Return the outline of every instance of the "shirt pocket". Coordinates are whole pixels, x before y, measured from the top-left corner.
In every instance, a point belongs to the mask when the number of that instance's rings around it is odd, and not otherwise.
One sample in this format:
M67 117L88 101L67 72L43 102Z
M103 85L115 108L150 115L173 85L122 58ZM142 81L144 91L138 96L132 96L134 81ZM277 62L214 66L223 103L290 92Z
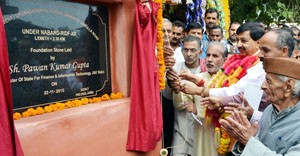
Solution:
M288 141L281 137L278 137L276 143L276 149L275 147L276 152L281 154L285 154L290 147L292 146L292 142L290 141Z

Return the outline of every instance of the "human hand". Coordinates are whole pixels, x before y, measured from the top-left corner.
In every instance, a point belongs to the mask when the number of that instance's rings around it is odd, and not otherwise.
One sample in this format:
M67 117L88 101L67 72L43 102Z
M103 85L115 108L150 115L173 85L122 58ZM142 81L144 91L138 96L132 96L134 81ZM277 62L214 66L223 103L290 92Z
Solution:
M196 84L200 81L200 78L199 78L189 71L185 70L184 70L180 72L179 73L179 77L182 79L190 81Z
M242 100L244 104L244 107L243 104L235 103L230 103L226 106L224 107L225 113L229 113L230 114L232 113L234 109L240 110L241 111L247 116L248 120L250 120L254 112L254 109L250 106L248 102L244 97L240 96L240 97Z
M192 113L196 114L197 112L196 105L194 103L190 102L185 102L184 105L186 109L186 111Z
M165 58L167 56L173 56L174 55L174 51L169 45L165 45L166 46L163 46L164 54Z
M181 89L181 91L187 94L197 95L201 95L202 92L204 88L203 87L199 87L193 83L189 82L181 81L180 85Z
M209 97L209 88L204 88L201 93L200 95L203 97Z
M243 101L242 106L238 107L238 109L242 109L239 107L242 107L244 112L245 112L248 119L250 120L254 112L254 109L250 106L252 105L249 105L248 101L242 96L239 97L243 100L241 101Z
M227 104L229 105L224 106L225 113L230 114L232 114L233 113L235 109L241 111L246 115L246 114L243 109L244 108L239 109L237 108L240 108L241 104L237 103L230 102L230 103Z
M175 65L176 61L173 57L174 56L165 56L164 59L165 63L164 61L166 69L170 69Z
M180 84L180 80L175 80L173 81L172 81L169 83L171 88L172 88L175 93L178 94L180 92L181 88Z
M206 97L201 99L201 104L208 108L208 109L213 110L217 109L221 107L221 99L217 97Z
M170 81L180 80L180 79L177 73L174 69L171 68L167 71L166 76L167 80Z
M148 0L141 0L142 5L147 7L149 10L150 12L152 10Z
M220 123L223 129L232 137L233 137L243 144L246 145L249 140L252 136L255 136L258 130L258 122L254 122L252 125L242 111L239 111L235 109L232 114L232 115L220 120Z

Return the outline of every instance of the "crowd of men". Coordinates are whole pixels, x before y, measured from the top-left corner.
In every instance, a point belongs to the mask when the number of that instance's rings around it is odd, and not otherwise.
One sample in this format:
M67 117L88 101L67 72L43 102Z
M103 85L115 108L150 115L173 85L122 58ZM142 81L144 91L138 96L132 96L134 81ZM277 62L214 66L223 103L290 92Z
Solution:
M162 91L164 128L163 142L164 148L169 150L170 155L177 156L217 156L221 154L217 150L215 131L215 126L212 121L206 121L210 119L205 114L206 109L222 113L226 112L230 115L218 121L222 128L236 141L225 155L261 156L286 155L284 156L300 155L300 133L296 133L300 128L300 106L299 102L300 88L300 73L299 48L300 32L297 27L277 27L269 30L260 22L248 22L241 24L237 22L231 22L228 31L229 37L225 40L222 28L218 26L219 14L216 9L208 8L205 13L205 27L196 22L189 23L186 27L180 20L172 22L167 19L163 20L164 46L167 84L166 89ZM235 69L239 62L245 73L232 83L218 87L211 85L215 80L219 71L226 73L228 69ZM258 86L258 90L249 90L254 86Z

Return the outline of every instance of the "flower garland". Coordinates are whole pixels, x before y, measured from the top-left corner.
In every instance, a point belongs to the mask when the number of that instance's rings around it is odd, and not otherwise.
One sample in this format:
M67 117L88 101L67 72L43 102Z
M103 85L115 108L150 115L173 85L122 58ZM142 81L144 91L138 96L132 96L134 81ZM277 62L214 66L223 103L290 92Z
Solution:
M215 88L228 87L238 82L242 77L246 75L246 71L253 65L257 62L258 58L257 56L244 56L237 54L236 54L231 57L224 63L223 68L218 71L217 73L209 83L207 88ZM213 124L216 128L215 129L215 138L216 144L219 144L218 149L217 149L219 154L224 154L228 152L229 151L230 143L230 138L226 132L221 128L220 127L219 119L225 118L228 114L220 112L218 111L220 110L210 110L205 108L205 116L211 118L211 120Z
M222 11L224 15L224 19L222 20L224 20L224 24L225 24L224 30L226 30L226 32L225 37L228 38L229 34L229 32L227 30L229 29L230 23L230 13L229 4L228 0L222 0L223 10L224 11Z
M22 113L16 112L13 115L13 119L16 120L21 119L19 118L24 118L28 117L56 111L74 107L78 107L84 105L95 103L103 101L107 101L113 99L119 99L123 97L123 94L120 92L116 93L111 93L110 96L107 94L102 95L102 96L90 98L83 98L79 100L79 99L74 100L65 102L66 103L57 102L59 103L51 104L49 105L44 107L30 108L23 112Z
M162 4L162 0L154 0L154 2L159 3L159 7L156 18L157 24L157 39L156 43L157 51L157 59L159 67L159 74L158 72L159 80L159 85L161 90L163 90L165 87L165 81L164 77L165 71L164 54L163 53L163 31L162 33L163 25L163 15Z

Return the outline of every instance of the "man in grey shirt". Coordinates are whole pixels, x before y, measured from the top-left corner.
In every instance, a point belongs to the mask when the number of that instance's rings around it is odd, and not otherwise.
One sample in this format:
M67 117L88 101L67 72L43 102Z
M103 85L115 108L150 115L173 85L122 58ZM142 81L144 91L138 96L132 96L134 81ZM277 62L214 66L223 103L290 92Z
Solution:
M231 116L221 119L220 123L227 133L238 140L234 147L233 152L235 155L250 156L299 156L300 154L300 104L299 100L300 84L300 63L298 60L290 58L270 58L264 58L264 68L267 73L265 82L263 83L262 88L266 95L266 99L272 103L266 108L258 125L258 122L250 123L242 111L234 110Z

